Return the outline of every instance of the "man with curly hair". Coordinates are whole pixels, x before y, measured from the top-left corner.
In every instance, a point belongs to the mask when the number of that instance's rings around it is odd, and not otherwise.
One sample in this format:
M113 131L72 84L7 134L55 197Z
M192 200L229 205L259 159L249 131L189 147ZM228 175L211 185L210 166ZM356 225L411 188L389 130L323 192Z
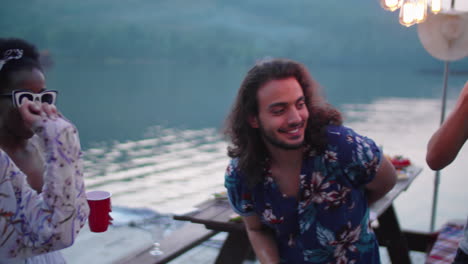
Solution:
M380 263L378 245L375 235L369 227L369 204L384 196L396 184L396 171L373 141L342 125L342 115L319 95L319 86L312 78L303 64L288 59L270 59L258 62L247 74L242 83L231 112L227 120L225 133L231 142L227 153L232 159L226 171L225 182L230 202L234 210L241 215L246 226L249 239L260 262L266 263Z

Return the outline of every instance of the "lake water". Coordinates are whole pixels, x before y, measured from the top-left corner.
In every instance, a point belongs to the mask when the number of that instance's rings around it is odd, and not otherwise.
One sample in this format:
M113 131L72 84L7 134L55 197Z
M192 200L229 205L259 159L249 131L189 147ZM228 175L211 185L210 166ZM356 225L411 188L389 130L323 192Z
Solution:
M228 161L225 142L219 132L242 78L251 65L233 65L220 67L216 65L172 65L166 62L147 62L121 63L117 61L85 64L65 61L48 73L48 87L61 87L59 107L79 128L85 155L86 183L88 190L102 189L113 192L113 205L134 208L147 208L163 213L176 213L188 210L198 203L211 197L213 193L224 190L223 183L224 171ZM409 189L396 200L396 208L402 227L427 231L430 221L434 175L425 163L426 144L439 123L441 106L442 72L428 73L420 69L385 69L334 67L323 67L308 64L313 75L321 84L328 100L342 111L346 118L345 124L374 139L390 156L399 154L409 157L413 163L424 168L422 172ZM464 162L467 158L468 150L463 150L455 162L442 172L436 227L450 219L466 217L468 194L463 183L467 183ZM453 106L454 101L468 76L454 75L449 80L448 111Z

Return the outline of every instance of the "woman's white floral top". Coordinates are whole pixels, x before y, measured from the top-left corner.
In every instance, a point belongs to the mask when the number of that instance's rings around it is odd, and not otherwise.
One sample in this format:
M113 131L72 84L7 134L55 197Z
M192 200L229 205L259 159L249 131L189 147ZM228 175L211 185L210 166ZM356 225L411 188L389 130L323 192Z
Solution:
M31 188L27 182L26 176L14 163L5 152L0 150L0 259L15 258L25 258L68 247L72 245L78 233L85 223L89 213L89 209L86 199L83 175L82 156L77 129L69 121L59 118L55 120L45 119L35 124L33 128L40 149L45 150L44 157L45 166L43 190L40 194Z

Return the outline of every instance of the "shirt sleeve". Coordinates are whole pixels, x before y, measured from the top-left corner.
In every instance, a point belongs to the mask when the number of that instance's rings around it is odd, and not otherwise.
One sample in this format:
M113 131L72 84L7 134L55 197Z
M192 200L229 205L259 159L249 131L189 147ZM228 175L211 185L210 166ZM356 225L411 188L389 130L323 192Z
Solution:
M382 154L380 149L372 139L358 134L350 128L344 127L332 127L329 131L329 139L332 138L331 143L336 145L337 158L341 165L346 176L354 186L361 186L367 184L373 180L380 165Z
M225 177L225 186L227 190L228 198L232 208L236 213L242 216L249 216L255 214L254 207L254 203L252 197L252 192L247 187L243 177L241 175L237 168L237 159L232 159L226 170Z
M56 120L45 120L35 124L33 129L46 151L45 160L44 185L40 195L28 185L26 175L20 171L6 153L0 150L0 259L9 258L25 258L68 247L72 245L79 231L84 225L89 214L89 210L85 195L82 160L82 156L77 129L68 121L60 118Z

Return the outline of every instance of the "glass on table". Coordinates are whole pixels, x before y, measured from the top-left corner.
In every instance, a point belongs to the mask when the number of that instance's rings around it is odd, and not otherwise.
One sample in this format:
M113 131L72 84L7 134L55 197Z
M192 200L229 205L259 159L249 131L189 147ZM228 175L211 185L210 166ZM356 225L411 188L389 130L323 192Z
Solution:
M141 225L137 225L142 229L145 230L150 236L152 244L152 248L149 250L149 254L153 256L159 256L165 253L161 249L161 244L159 243L164 237L166 232L171 226L171 222L165 219L161 218L153 218L151 219L146 219Z
M157 225L152 225L154 226L148 229L147 229L149 233L150 231L152 242L152 247L150 251L149 252L150 255L155 256L159 256L163 254L164 253L160 248L161 246L159 242L163 237L165 228L163 226Z

